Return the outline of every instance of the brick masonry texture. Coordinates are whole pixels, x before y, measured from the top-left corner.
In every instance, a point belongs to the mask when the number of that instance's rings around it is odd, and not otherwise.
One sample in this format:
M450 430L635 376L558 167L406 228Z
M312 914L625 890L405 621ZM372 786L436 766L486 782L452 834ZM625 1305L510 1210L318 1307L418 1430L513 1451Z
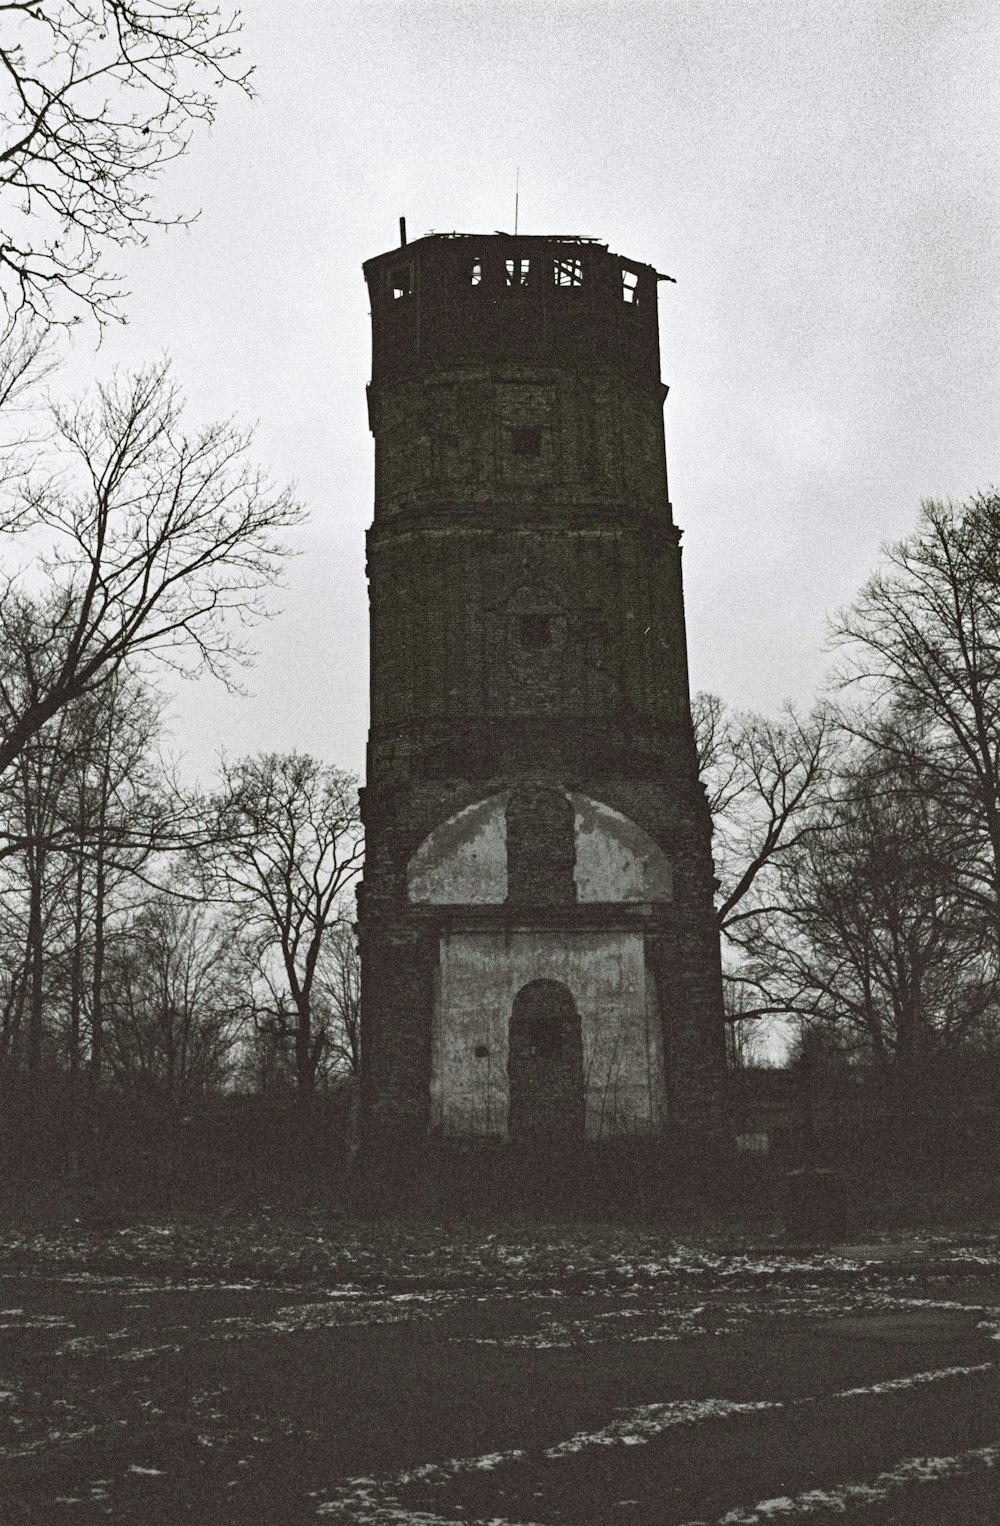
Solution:
M373 325L373 370L368 402L376 455L376 509L369 537L372 717L363 808L368 848L358 908L362 955L362 1139L369 1156L445 1136L610 1135L641 1128L713 1136L721 1130L724 1059L721 983L708 812L698 778L690 715L679 544L667 492L654 271L590 241L433 236L367 262ZM649 902L577 896L573 796L588 814L590 853L648 854L633 882L649 886Z

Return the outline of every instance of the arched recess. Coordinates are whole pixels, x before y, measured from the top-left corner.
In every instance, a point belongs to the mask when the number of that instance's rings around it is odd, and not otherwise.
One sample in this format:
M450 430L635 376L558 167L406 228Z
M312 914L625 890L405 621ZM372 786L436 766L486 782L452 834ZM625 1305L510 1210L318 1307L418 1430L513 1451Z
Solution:
M537 582L528 582L516 587L505 601L505 608L509 639L513 652L520 654L533 654L561 648L565 641L567 629L566 613L561 601L549 586Z
M549 979L536 979L523 986L516 994L511 1012L508 1049L509 1133L514 1140L575 1140L584 1138L585 1106L581 1021L572 994L562 982Z
M663 903L673 900L672 866L668 857L652 837L630 818L601 802L575 792L571 797L574 810L575 883L577 899L581 902L628 902Z
M557 713L564 703L565 675L569 652L567 611L559 598L547 585L532 582L520 585L506 599L500 609L505 685L504 707L513 714Z
M425 837L411 857L407 866L407 892L410 902L440 904L501 904L507 896L506 794L499 794L474 803L443 822Z

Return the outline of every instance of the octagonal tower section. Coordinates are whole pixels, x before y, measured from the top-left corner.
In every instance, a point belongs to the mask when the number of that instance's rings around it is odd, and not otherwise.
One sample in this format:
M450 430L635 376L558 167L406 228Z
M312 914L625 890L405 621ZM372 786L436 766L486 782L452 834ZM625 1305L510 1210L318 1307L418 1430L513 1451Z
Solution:
M430 1137L497 1142L719 1131L723 1077L722 1004L708 815L698 777L690 715L679 539L667 492L655 270L590 239L433 234L366 263L374 342L368 412L375 441L375 513L367 544L371 615L371 725L364 801L368 856L358 904L362 954L362 1139L369 1154Z

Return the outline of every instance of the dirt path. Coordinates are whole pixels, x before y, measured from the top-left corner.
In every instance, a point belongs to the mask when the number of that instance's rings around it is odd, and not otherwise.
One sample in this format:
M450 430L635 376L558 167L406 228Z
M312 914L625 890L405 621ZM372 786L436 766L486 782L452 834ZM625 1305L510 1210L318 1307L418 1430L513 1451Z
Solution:
M440 1526L487 1521L492 1526L742 1526L797 1520L972 1526L1000 1521L1000 1244L939 1242L797 1255L775 1249L740 1255L678 1245L665 1235L600 1228L487 1235L373 1230L333 1224L278 1225L262 1221L229 1225L149 1224L114 1231L0 1236L0 1521L248 1524L278 1526L310 1521Z

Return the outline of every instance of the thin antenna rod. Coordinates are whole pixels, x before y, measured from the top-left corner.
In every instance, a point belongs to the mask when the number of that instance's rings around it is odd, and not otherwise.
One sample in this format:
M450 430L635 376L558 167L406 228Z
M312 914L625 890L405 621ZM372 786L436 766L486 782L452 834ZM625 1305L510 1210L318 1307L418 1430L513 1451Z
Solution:
M515 215L514 232L516 236L518 231L519 209L519 165L516 170L515 208Z

